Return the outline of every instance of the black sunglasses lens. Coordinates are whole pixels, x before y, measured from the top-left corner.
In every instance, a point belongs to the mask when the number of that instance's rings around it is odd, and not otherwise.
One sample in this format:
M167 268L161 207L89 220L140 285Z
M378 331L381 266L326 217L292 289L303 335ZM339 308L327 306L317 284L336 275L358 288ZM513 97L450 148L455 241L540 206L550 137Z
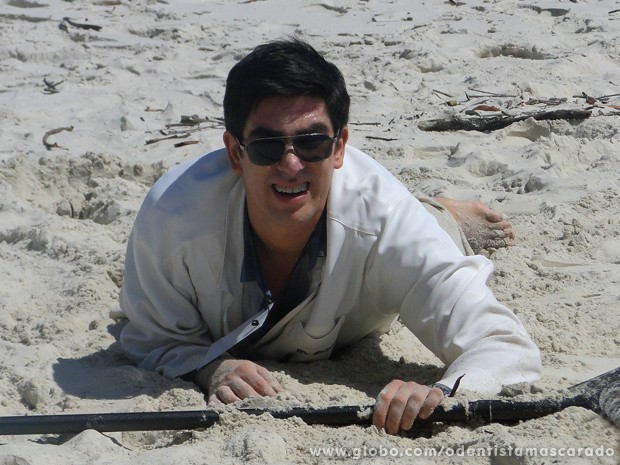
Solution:
M294 145L296 152L302 160L310 162L323 160L331 155L333 143L332 139L326 135L309 135L299 137L294 140Z
M249 143L247 147L249 156L252 162L258 165L265 166L274 164L280 161L285 151L285 144L284 140L275 139L269 140L260 140L260 139Z

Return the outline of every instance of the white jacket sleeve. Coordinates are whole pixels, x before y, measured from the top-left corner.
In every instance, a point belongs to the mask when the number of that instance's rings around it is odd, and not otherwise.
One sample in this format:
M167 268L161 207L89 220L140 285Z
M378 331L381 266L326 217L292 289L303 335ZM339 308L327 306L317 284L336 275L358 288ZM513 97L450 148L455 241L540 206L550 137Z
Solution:
M396 207L397 212L391 215L373 253L369 283L379 302L388 303L385 310L399 313L401 321L435 354L448 366L441 383L451 387L459 376L465 375L460 384L461 388L481 392L498 392L502 385L520 382L531 382L539 378L542 369L539 351L514 313L497 301L487 284L494 270L492 263L483 256L463 256L430 214L414 200L405 200ZM393 277L388 276L395 269Z
M214 338L221 337L224 306L220 300L222 294L218 288L224 259L225 222L229 197L234 190L239 198L242 194L233 186L240 186L238 176L230 171L225 151L220 150L175 167L158 180L145 199L136 218L127 246L124 280L120 295L120 307L130 321L122 330L120 342L125 352L143 368L153 370L171 378L180 376L199 368Z
M121 344L128 356L138 362L140 367L156 371L170 378L181 376L199 367L212 341L209 339L205 322L196 306L196 295L187 269L178 254L182 254L182 247L176 250L176 259L152 251L141 239L135 227L129 240L126 258L124 281L120 297L120 304L123 311L129 319L121 334Z

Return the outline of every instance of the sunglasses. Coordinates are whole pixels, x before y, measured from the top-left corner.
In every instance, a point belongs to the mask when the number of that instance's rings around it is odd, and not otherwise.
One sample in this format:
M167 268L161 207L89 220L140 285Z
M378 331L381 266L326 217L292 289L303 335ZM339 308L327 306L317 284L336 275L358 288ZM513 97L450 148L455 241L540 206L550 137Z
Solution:
M334 145L340 137L340 132L333 137L326 134L317 133L289 136L285 136L261 138L253 140L244 145L236 138L239 147L241 151L246 151L251 162L257 165L264 166L268 166L278 163L283 157L286 152L286 147L289 140L292 145L296 156L304 162L319 162L331 156Z

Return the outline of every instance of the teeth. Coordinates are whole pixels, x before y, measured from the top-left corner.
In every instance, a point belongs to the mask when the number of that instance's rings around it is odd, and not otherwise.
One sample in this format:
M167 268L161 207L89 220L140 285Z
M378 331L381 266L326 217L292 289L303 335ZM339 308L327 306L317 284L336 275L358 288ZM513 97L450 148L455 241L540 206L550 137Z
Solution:
M277 192L287 194L297 194L303 192L305 192L308 188L308 183L301 184L303 185L292 187L287 187L275 185L274 186Z

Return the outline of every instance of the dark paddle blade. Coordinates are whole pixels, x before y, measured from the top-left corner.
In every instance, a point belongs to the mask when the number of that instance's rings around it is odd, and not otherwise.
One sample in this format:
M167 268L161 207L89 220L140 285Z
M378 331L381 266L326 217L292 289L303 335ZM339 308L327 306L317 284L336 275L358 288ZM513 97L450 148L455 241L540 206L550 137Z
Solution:
M618 381L604 389L599 398L602 413L610 419L616 426L620 427L620 383Z
M520 401L507 399L481 400L469 402L466 406L458 405L445 409L440 405L426 421L431 422L509 422L537 418L551 414L573 406L582 407L598 413L602 413L616 424L620 426L618 407L618 402L613 402L611 393L620 389L620 367L568 388L569 396L564 398L550 398L528 401ZM605 401L604 405L600 405L602 396Z
M560 399L543 399L528 401L521 401L506 399L480 400L472 401L465 405L459 404L447 409L439 406L425 422L476 422L481 423L504 422L513 422L538 418L560 411L568 407L578 406L593 410L591 401L582 396Z
M617 389L620 384L620 367L609 371L598 376L568 388L568 391L577 395L581 395L590 400L593 404L592 410L600 413L602 409L600 398L602 393L611 389Z

